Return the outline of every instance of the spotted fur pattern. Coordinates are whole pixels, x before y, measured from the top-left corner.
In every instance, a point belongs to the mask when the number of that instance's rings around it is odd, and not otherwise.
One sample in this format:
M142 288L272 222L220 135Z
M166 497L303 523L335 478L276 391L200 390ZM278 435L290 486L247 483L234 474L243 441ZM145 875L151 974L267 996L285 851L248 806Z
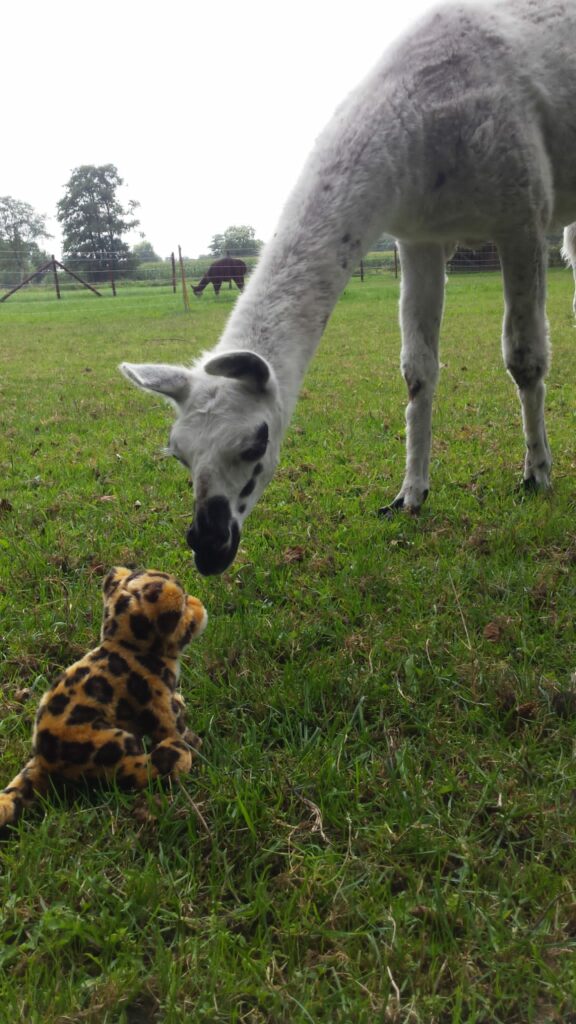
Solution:
M103 620L100 644L64 672L41 699L35 721L32 756L24 768L0 794L0 826L16 821L22 809L33 801L35 793L46 792L50 777L62 780L113 778L124 788L143 788L151 778L174 776L190 771L194 749L201 741L186 729L184 701L177 689L180 654L190 641L203 631L208 615L199 599L187 595L174 576L153 570L137 572L118 566L109 572L103 583ZM144 736L151 740L148 751L143 744Z

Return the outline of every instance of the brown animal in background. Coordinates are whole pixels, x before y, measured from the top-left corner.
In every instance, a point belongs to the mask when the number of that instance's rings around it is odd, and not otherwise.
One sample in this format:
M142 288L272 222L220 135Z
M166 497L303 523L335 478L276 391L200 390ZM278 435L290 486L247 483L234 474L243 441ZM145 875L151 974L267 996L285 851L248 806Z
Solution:
M227 256L212 263L207 270L198 285L193 287L194 294L200 295L208 284L212 283L216 295L218 295L223 282L235 282L240 291L243 291L244 285L244 279L247 273L247 265L240 259Z

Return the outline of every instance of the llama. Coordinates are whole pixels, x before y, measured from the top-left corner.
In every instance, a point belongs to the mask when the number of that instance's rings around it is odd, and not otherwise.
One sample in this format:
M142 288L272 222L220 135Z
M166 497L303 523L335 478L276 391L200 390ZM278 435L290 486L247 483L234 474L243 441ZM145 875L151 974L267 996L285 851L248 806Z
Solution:
M576 223L572 223L564 229L562 253L563 258L572 266L575 284L575 289L573 301L573 312L576 317Z
M434 9L391 47L361 85L346 99L318 139L244 294L239 298L218 344L189 367L160 364L124 364L119 368L136 386L165 396L177 409L168 450L188 468L195 491L195 516L186 536L201 574L221 573L234 561L244 521L272 477L304 374L337 300L362 254L385 231L398 239L402 270L400 304L402 336L401 369L407 387L405 476L397 496L379 512L417 511L428 495L432 402L439 371L439 335L444 303L445 263L457 240L475 247L485 239L496 242L501 260L505 302L502 341L504 363L519 392L525 440L524 485L529 490L549 487L551 460L544 419L544 378L550 361L545 301L546 231L576 219L576 0L494 0L478 4L450 3Z
M223 281L231 282L233 280L241 292L244 288L244 281L247 271L247 266L242 260L228 256L213 262L206 271L198 285L193 287L194 294L200 295L208 284L212 283L216 295L218 296Z

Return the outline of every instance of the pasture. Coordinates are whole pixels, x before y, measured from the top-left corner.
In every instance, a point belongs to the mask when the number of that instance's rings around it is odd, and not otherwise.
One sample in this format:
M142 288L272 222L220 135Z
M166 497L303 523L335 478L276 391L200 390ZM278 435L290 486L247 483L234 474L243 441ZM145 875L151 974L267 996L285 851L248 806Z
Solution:
M181 683L191 727L205 739L201 758L182 787L135 796L106 788L51 795L0 842L0 1018L37 1024L177 1024L190 1021L286 1024L552 1024L576 1020L576 790L574 769L576 552L575 347L571 274L555 269L548 280L553 356L547 395L548 429L554 460L552 493L526 497L517 490L523 458L519 402L500 357L501 285L499 274L450 277L434 421L431 495L420 516L378 520L374 511L394 497L403 476L405 388L399 374L398 283L390 277L353 280L338 304L304 385L278 474L246 524L237 562L223 578L199 578L183 541L193 502L183 467L161 455L172 417L168 406L130 387L115 369L120 360L185 362L216 341L237 292L192 299L189 315L168 289L124 290L118 298L25 296L0 306L0 785L6 784L27 757L35 705L57 672L97 642L102 574L114 563L172 570L209 608L208 631L186 652ZM186 795L201 809L208 834Z

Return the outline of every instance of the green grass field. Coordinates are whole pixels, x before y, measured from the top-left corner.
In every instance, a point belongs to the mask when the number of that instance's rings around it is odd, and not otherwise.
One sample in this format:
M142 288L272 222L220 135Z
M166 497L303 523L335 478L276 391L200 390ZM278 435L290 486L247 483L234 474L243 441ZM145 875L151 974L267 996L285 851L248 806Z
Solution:
M501 283L498 274L450 278L434 424L431 495L420 516L381 521L374 512L395 495L403 475L405 390L399 374L398 283L392 278L355 279L340 300L304 386L277 475L248 521L236 565L222 578L199 578L184 542L193 499L182 467L161 455L172 417L168 406L130 387L115 369L120 360L184 362L215 342L237 293L194 300L189 315L168 289L123 291L117 298L25 296L0 305L0 784L6 784L27 756L36 701L58 672L96 642L100 626L100 579L109 565L126 563L174 571L210 610L208 631L185 655L182 682L191 726L204 738L203 757L182 787L140 798L104 788L52 795L0 842L0 1020L48 1024L171 1024L200 1021L251 1024L562 1024L576 1021L575 629L576 552L575 367L571 274L556 270L550 274L549 307L554 353L547 394L548 428L555 461L553 491L527 499L517 490L523 457L519 404L500 357ZM192 810L187 793L201 809L209 836Z

